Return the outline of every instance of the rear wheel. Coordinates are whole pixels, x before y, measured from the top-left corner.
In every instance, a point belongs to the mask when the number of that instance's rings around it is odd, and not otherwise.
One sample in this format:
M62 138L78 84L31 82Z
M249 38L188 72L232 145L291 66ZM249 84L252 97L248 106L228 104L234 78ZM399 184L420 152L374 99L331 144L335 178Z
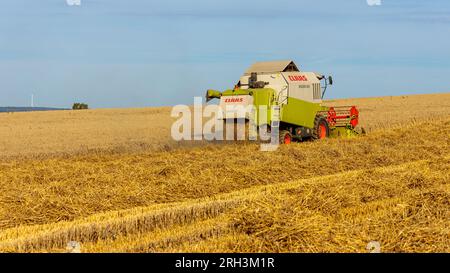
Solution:
M312 135L314 139L323 139L328 137L329 135L329 127L328 123L326 119L320 116L316 116L314 124L313 134Z
M285 130L282 130L280 133L280 144L290 144L292 141L292 135L289 131Z

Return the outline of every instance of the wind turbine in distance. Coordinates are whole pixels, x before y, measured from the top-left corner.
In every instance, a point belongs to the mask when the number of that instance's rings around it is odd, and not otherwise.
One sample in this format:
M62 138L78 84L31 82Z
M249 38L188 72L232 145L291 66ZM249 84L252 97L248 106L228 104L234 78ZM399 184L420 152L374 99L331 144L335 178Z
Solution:
M34 94L31 94L31 107L34 107Z

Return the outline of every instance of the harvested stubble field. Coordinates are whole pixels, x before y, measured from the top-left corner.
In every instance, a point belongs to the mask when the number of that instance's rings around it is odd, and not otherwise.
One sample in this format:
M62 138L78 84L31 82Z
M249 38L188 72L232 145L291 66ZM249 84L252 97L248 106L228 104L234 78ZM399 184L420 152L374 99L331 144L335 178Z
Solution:
M170 130L174 119L170 117L171 107L120 109L101 109L77 111L59 111L24 113L0 113L0 146L1 156L0 160L8 158L39 158L52 156L72 156L76 154L88 154L95 152L133 153L144 150L159 151L165 151L181 147L199 146L199 143L181 143L173 141L170 135ZM437 94L348 99L326 101L325 104L340 106L356 104L361 113L360 124L369 132L389 126L402 125L411 121L426 121L432 118L450 116L450 93Z
M0 172L0 251L41 252L60 252L65 250L68 241L79 241L84 252L365 252L368 241L379 241L383 252L450 252L450 94L443 94L334 101L333 104L358 104L361 109L361 121L368 130L367 135L351 139L328 139L324 141L296 143L280 147L277 152L260 152L256 143L181 145L167 142L171 121L169 108L153 109L96 110L73 112L4 114L0 119L2 155ZM50 131L46 143L44 133L45 129ZM4 141L5 136L16 138ZM421 115L413 114L415 108Z

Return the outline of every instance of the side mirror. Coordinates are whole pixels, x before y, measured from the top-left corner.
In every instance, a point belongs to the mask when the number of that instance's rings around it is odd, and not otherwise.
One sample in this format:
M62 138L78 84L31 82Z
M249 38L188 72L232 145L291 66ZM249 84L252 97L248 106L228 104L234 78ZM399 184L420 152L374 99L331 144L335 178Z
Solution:
M328 82L331 86L333 84L333 80L332 76L329 76L328 78Z

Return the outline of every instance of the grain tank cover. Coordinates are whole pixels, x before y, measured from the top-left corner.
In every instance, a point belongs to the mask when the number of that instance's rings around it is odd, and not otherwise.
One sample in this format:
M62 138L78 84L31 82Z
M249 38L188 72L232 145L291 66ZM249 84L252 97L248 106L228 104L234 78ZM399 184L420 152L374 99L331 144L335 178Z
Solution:
M249 75L252 73L264 74L265 73L270 74L274 73L287 72L298 72L299 70L298 68L292 60L284 60L280 61L276 61L260 62L255 63L248 68L244 74L245 75Z
M322 91L320 79L324 78L323 76L317 73L300 71L295 63L289 59L284 61L279 61L259 62L252 65L250 67L241 77L237 85L242 89L246 89L253 88L250 83L250 80L252 73L256 73L257 81L263 82L265 88L270 88L274 90L274 93L280 105L287 104L288 102L288 97L314 103L321 103L322 99Z

